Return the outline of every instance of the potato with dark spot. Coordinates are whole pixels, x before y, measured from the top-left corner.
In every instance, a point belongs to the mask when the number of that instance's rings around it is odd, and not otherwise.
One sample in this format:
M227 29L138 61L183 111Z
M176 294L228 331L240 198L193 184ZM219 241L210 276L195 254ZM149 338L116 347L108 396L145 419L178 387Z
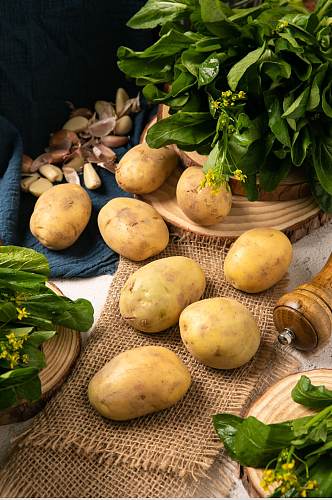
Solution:
M251 312L239 302L230 298L218 297L203 300L189 305L181 314L179 322L181 337L187 349L197 360L210 367L220 369L231 369L239 367L246 363L255 355L260 343L260 336L257 324Z
M164 221L154 208L142 201L130 198L115 198L107 203L100 211L98 217L98 226L105 243L116 252L125 257L134 261L141 261L158 254L165 249L169 240L169 231Z
M33 213L30 220L30 229L32 233L42 245L52 250L61 250L69 247L75 243L85 228L89 221L91 215L92 205L89 195L81 186L73 184L61 184L51 188L42 194L38 199L35 205Z
M279 281L280 281L287 271L292 259L292 246L289 240L285 234L278 230L270 228L257 228L246 231L234 242L227 255L224 262L224 272L226 280L235 288L248 293L255 293L263 291L271 287Z
M202 168L192 167L188 167L182 174L178 182L176 192L177 202L179 206L188 218L200 225L205 226L213 225L222 221L230 213L232 202L232 194L229 188L228 184L222 185L216 192L210 186L200 187L204 178L204 174Z
M191 383L191 376L187 368L176 354L167 348L156 346L144 346L125 351L116 356L94 375L88 386L88 395L91 405L103 416L110 419L120 421L132 419L168 408L177 403L187 392Z
M129 150L121 159L116 169L115 176L118 185L125 191L137 194L145 194L150 193L156 190L162 185L178 164L178 157L173 148L169 146L157 149L150 148L147 144L143 143L136 146Z
M144 266L130 276L121 291L119 306L121 315L131 326L140 331L150 333L160 332L176 324L183 309L193 302L198 301L205 291L205 275L199 264L190 258L179 256L174 256L154 261Z

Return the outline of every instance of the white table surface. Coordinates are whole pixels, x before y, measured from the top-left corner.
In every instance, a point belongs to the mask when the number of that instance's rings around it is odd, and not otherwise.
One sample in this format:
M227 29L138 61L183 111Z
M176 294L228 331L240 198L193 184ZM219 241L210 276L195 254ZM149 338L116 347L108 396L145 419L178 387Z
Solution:
M320 271L332 251L332 224L330 223L308 235L293 245L294 255L292 263L289 271L289 278L288 289L291 290L296 286L309 280L315 274ZM107 275L94 278L63 280L54 280L55 284L62 290L65 295L73 299L83 297L91 301L95 309L95 322L99 316L106 298L107 292L112 280L112 276ZM305 369L320 367L327 367L332 368L332 337L330 344L321 351L317 351L313 353L307 354L297 353ZM24 423L0 427L0 464L5 462L10 446L10 440L17 434L31 425L32 420ZM232 495L233 498L249 498L239 480Z

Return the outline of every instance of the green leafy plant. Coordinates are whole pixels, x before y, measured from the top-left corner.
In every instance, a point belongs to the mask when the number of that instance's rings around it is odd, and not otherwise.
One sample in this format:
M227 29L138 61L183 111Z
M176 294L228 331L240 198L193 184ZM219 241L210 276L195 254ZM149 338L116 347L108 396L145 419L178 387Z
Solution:
M47 279L49 275L49 266L46 258L34 250L13 246L0 246L0 411L16 405L23 401L33 402L39 399L41 395L41 387L39 375L40 370L45 367L45 358L41 348L42 343L53 337L56 333L55 326L60 325L86 332L93 324L93 308L90 302L84 299L74 301L56 294L46 286Z
M265 468L263 475L262 486L266 489L272 486L274 490L272 497L330 497L332 493L332 470L331 466L332 452L332 392L323 386L314 386L308 377L302 376L291 393L294 401L309 408L322 410L318 413L310 416L275 424L265 424L254 417L242 418L229 414L218 414L213 416L213 423L216 431L230 456L244 466Z
M143 93L148 100L169 106L170 116L159 121L148 130L147 143L155 148L174 143L184 150L210 155L204 168L208 184L218 186L237 171L244 184L248 198L253 201L259 197L256 180L259 175L259 189L271 192L288 175L290 168L300 169L309 180L315 198L323 210L332 212L332 53L331 37L332 15L332 0L319 0L314 12L308 12L299 0L265 0L258 6L247 8L231 8L220 0L149 0L127 24L134 29L161 26L159 39L146 50L138 52L121 46L118 51L118 65L125 74L136 79L137 84L143 86Z

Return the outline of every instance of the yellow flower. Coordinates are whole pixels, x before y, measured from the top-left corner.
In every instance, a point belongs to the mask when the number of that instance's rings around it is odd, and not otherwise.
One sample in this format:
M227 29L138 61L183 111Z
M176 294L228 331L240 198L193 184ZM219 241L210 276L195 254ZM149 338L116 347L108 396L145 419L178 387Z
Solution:
M301 494L301 497L306 497L307 495L306 490L302 490L300 494Z
M246 97L246 93L243 91L239 91L238 94L238 98L241 99L245 99Z
M220 105L220 102L216 100L215 100L211 102L211 107L214 109L219 109Z
M15 352L11 354L10 353L7 357L7 361L8 360L10 364L10 368L12 369L16 367L18 363L19 359L19 353L17 352Z
M242 170L238 169L236 169L232 174L235 178L241 182L243 182L247 179L247 175L243 174Z
M18 318L16 319L21 320L24 318L29 316L29 313L27 312L25 307L21 308L17 307L16 309L18 313Z
M295 465L295 461L293 459L291 462L283 464L282 467L283 470L291 470L293 469Z
M28 361L28 356L27 354L23 354L22 358L22 362L25 364L27 364L29 360Z

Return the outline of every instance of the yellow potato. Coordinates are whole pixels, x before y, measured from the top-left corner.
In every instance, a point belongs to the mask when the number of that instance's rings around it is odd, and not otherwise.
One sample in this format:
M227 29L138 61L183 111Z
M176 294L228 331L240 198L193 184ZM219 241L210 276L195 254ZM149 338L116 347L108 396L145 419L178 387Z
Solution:
M44 246L52 250L61 250L69 247L75 243L85 228L90 218L92 206L90 198L84 189L78 185L70 184L61 184L51 188L42 194L38 199L35 205L34 211L30 220L30 229L32 233L39 241Z
M146 203L135 199L127 198L114 198L105 205L100 211L98 217L98 226L105 243L116 252L134 261L141 261L158 254L167 246L169 239L169 234L167 226L155 209Z
M217 192L214 192L211 187L207 187L201 188L201 184L204 179L204 174L202 168L188 167L182 174L178 182L176 192L177 202L179 206L189 219L203 226L207 226L219 223L228 215L231 209L232 201L232 194L227 183L220 187Z
M181 314L179 322L181 337L188 351L198 360L209 367L221 369L231 369L239 367L248 362L256 353L260 343L260 334L255 319L249 310L239 302L233 299L220 297L207 299L189 305Z
M121 292L119 305L122 317L137 330L149 333L160 332L176 324L183 309L191 303L200 299L205 289L205 275L200 266L192 259L180 256L175 256L157 260L147 264L131 275L125 284Z
M187 368L174 352L164 347L152 346L144 346L125 351L116 356L94 375L89 384L88 395L91 405L104 417L120 421L132 419L168 408L178 402L187 392L191 383L191 376Z
M178 163L178 158L172 147L165 147L158 149L152 149L146 144L139 144L128 151L120 161L116 169L115 177L118 184L124 191L139 194L144 194L152 192L158 189L164 182L174 169Z
M251 293L255 293L263 291L271 287L275 284L284 276L287 271L292 259L292 246L288 238L279 230L268 228L257 228L245 232L234 242L227 255L224 264L224 273L227 280L236 288L243 291Z

